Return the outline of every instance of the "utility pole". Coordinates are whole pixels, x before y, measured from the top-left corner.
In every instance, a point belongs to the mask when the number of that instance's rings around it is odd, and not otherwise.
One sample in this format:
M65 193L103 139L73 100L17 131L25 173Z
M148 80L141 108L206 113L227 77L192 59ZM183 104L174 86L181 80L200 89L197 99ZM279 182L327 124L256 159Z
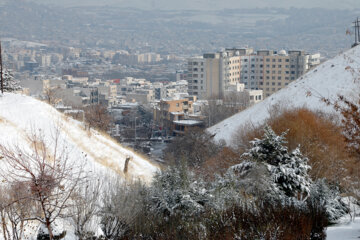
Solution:
M360 22L358 17L353 23L354 24L355 34L354 33L355 37L355 43L351 46L354 47L360 44L359 41L360 43Z
M134 131L134 146L136 149L136 118L138 117L135 117Z
M3 73L3 66L2 55L1 40L0 42L0 78L1 84L0 82L1 87L0 85L1 89L1 93L3 93L4 84Z

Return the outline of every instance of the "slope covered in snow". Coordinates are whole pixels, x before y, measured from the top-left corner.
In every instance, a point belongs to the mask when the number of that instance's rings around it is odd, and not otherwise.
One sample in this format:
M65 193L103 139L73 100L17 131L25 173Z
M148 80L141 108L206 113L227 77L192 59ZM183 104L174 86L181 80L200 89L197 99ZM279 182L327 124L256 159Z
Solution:
M332 112L333 108L322 102L320 98L323 97L331 99L336 99L339 94L351 97L359 95L360 79L360 45L343 53L330 60L327 61L309 72L299 79L290 84L285 88L279 91L267 98L263 101L219 123L208 129L210 133L215 134L215 140L225 140L228 145L231 145L232 138L233 134L237 132L239 128L248 123L256 125L261 124L270 116L270 112L276 104L287 107L306 107L313 110L322 110L326 112Z
M45 142L51 143L56 129L60 129L59 140L63 149L69 150L69 160L75 162L81 158L85 158L85 171L91 172L100 176L117 174L128 180L136 178L147 182L151 181L154 172L159 168L150 162L145 158L123 147L105 135L93 130L85 130L83 124L64 115L51 106L45 103L30 97L18 94L4 93L0 98L0 127L1 131L0 138L0 143L10 147L18 145L22 147L29 147L29 143L26 137L36 132L40 132L44 137ZM124 166L126 157L130 157L127 174L122 173Z

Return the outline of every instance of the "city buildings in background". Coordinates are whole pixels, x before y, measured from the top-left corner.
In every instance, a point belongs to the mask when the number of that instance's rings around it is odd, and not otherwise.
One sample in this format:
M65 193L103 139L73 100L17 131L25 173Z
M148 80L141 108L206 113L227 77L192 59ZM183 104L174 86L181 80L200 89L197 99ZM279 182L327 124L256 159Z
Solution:
M267 97L286 86L291 82L295 80L312 68L320 63L320 53L308 54L303 51L288 51L282 50L278 51L268 50L261 50L255 51L250 48L244 48L238 49L234 48L215 53L207 53L200 57L194 57L187 60L188 72L187 77L190 95L198 96L201 99L207 99L215 96L224 97L226 93L232 89L236 89L237 84L243 83L247 91L259 90L263 90L263 96Z

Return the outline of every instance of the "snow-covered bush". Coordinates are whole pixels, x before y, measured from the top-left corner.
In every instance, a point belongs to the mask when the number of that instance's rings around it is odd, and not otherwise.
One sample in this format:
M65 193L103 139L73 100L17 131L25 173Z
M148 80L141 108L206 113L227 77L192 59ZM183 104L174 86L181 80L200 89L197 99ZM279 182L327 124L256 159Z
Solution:
M308 174L310 167L308 164L308 159L302 155L298 147L293 151L289 153L288 149L284 144L286 143L285 138L286 132L282 133L280 136L275 134L273 130L270 127L266 126L264 130L265 132L263 138L251 141L252 147L246 152L241 157L246 160L240 164L236 165L231 168L231 171L236 172L240 176L250 175L246 173L255 168L260 168L260 165L264 165L268 170L270 179L269 180L272 184L271 189L277 194L284 195L288 197L298 197L299 193L302 196L308 196L310 193L311 180Z
M325 179L320 179L313 183L310 189L311 193L309 200L311 202L319 204L325 208L327 217L329 222L335 222L335 221L349 212L348 206L342 200L339 190L337 186L329 185Z
M148 191L150 204L149 205L150 211L155 214L160 215L166 218L180 213L183 216L192 216L203 211L205 205L209 200L210 196L203 181L195 178L193 174L182 168L170 167L166 171L160 172L155 175L153 184Z

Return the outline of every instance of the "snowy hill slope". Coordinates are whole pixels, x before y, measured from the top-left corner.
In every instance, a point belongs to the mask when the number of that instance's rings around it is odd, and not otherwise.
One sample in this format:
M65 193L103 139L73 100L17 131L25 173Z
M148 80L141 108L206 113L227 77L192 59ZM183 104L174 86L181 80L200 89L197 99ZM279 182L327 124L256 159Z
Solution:
M23 146L30 145L27 141L27 136L35 131L41 132L45 140L50 142L54 135L54 131L59 127L60 131L59 141L65 148L69 150L70 160L74 162L86 155L86 161L85 170L90 171L99 176L103 176L106 174L117 174L128 180L136 178L147 182L151 181L153 173L159 168L156 165L151 163L146 159L123 147L108 137L94 130L86 131L81 123L70 118L64 115L51 106L45 103L30 97L17 94L5 93L0 99L0 143L12 146L18 145ZM122 173L127 155L131 158L128 168L127 174Z
M214 138L218 141L222 139L230 146L233 134L242 126L247 123L251 123L255 125L262 124L270 115L269 111L274 105L278 104L290 107L306 107L313 110L321 109L326 112L332 112L333 108L323 103L319 98L324 97L331 99L336 99L337 95L343 95L351 97L360 95L360 46L349 50L322 64L309 72L299 79L290 84L285 88L272 95L261 102L219 123L208 129L210 133L215 134Z

